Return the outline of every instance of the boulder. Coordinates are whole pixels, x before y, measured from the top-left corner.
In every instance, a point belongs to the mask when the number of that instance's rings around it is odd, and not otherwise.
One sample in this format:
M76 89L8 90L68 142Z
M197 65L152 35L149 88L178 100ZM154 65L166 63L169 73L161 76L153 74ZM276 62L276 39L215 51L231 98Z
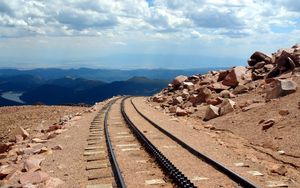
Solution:
M222 116L220 115L224 115L228 113L233 112L236 107L236 103L233 101L229 99L225 99L221 104L219 115Z
M12 140L16 141L16 135L19 135L23 137L23 139L25 139L29 137L29 133L23 128L20 126L17 127L13 130L11 134L12 136L11 135L10 140Z
M215 118L219 116L219 107L211 105L209 105L206 110L205 115L203 120L206 121L210 120L211 119Z
M194 88L194 84L191 82L183 82L184 87L190 90L193 90Z
M235 87L240 83L242 82L246 73L247 69L245 67L241 66L236 66L238 67L234 67L227 75L222 82L222 84L228 86Z
M248 61L249 66L255 66L256 64L257 63L263 61L269 64L269 63L273 62L272 61L271 57L261 52L257 51L253 53L250 58L250 61Z
M152 100L154 101L152 102L162 103L166 101L166 98L160 95L155 95Z
M219 82L215 83L214 83L209 86L210 89L213 90L214 90L218 93L222 91L223 90L227 90L231 87L227 86L226 86Z
M199 92L198 95L197 99L198 97L198 102L203 103L201 102L206 102L207 99L208 101L209 97L210 99L212 95L212 91L206 87L201 87L203 88L199 88L198 91Z
M179 75L181 76L177 76L172 82L173 85L177 87L181 85L182 83L188 79L188 77L187 76Z
M7 165L4 165L0 166L0 180L4 179L4 178L15 171L15 168L11 167L13 166Z
M290 71L294 70L295 66L294 59L295 57L289 53L285 51L282 51L281 55L276 59L275 63L281 72L281 73L283 72Z
M280 175L284 175L283 176L287 173L287 170L284 165L280 164L276 164L272 166L270 170L271 173L276 173Z
M266 85L266 99L268 100L273 99L287 95L292 93L296 91L297 87L297 84L293 81L289 79L273 79L270 83Z
M50 126L49 127L47 130L47 132L51 132L59 129L62 129L62 125L54 124Z
M236 96L234 95L229 91L227 90L224 90L220 92L219 96L223 98L233 98Z
M0 154L8 151L10 147L10 145L6 143L0 143Z
M175 106L171 106L170 108L169 106L169 112L172 113L176 113L176 107Z
M222 98L218 97L216 98L209 99L205 102L208 104L215 105L221 104L223 100Z
M235 88L233 91L233 93L234 95L239 94L246 93L248 91L248 87L244 85L239 85L236 87Z
M183 99L184 98L188 98L189 97L189 93L188 89L183 89L182 94Z
M49 175L46 173L41 171L38 171L34 172L27 172L21 175L20 180L19 178L20 183L24 185L25 184L36 184L44 182L49 179Z
M176 115L179 116L184 116L188 115L188 112L185 110L179 107L177 107L176 110Z
M176 97L173 99L172 105L173 104L174 105L181 104L183 102L183 98L180 96Z
M24 169L28 172L33 172L38 170L42 167L40 167L41 162L45 159L43 158L39 158L35 156L31 156L31 157L26 160L25 159L24 165Z
M217 82L223 81L225 77L226 77L229 72L230 71L226 70L224 71L220 71L218 77Z

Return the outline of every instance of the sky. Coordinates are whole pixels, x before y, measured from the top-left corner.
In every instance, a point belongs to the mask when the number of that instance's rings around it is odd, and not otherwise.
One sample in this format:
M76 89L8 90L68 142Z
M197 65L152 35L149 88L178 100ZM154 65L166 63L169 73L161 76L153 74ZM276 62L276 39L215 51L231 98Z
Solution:
M256 50L270 54L280 48L286 48L300 42L300 0L295 0L0 0L0 67L11 67L23 69L54 67L67 68L77 68L81 67L126 69L153 68L185 69L207 67L225 67L239 65L246 65L248 57Z

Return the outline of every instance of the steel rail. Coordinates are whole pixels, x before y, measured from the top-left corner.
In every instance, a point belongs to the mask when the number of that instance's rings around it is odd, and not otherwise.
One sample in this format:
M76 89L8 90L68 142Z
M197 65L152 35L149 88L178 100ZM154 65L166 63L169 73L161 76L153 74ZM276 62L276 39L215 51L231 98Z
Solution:
M130 98L131 103L138 114L139 114L147 121L164 134L169 137L185 149L198 158L204 161L209 164L217 170L221 172L227 176L235 182L243 187L248 188L258 188L258 186L257 186L245 178L234 172L217 161L198 151L184 142L183 141L167 131L151 120L138 110L136 106Z
M108 109L106 110L104 120L104 129L106 141L107 148L113 172L115 181L117 185L118 188L126 188L125 182L120 169L114 153L108 129L108 116L110 109L111 111L111 106L115 103L118 98L110 102L109 103Z
M131 130L135 136L150 154L156 159L158 163L167 173L172 180L180 187L188 188L192 188L196 187L180 170L176 168L172 162L168 159L147 139L141 131L139 131L132 121L129 118L125 112L124 107L124 101L129 97L126 97L122 99L121 106L121 112L123 116L123 117Z

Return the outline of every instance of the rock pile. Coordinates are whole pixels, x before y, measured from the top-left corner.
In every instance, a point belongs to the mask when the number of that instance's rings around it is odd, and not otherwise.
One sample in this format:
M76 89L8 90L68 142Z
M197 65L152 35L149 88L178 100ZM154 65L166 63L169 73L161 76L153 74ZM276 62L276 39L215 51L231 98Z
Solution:
M253 53L248 61L248 67L239 66L234 67L229 70L211 71L204 75L193 75L189 77L181 75L176 77L164 90L149 99L160 104L160 106L166 111L177 115L178 116L184 116L192 113L197 110L196 106L207 105L206 113L203 119L206 121L234 111L238 107L232 99L241 94L246 93L259 87L264 88L264 92L266 93L266 102L272 99L287 95L296 91L297 87L296 83L290 79L281 78L281 75L288 73L293 73L300 70L300 44L296 44L292 48L286 49L281 49L269 56L261 52L257 52ZM243 106L244 111L248 111L247 106ZM256 104L252 106L257 106L261 104Z

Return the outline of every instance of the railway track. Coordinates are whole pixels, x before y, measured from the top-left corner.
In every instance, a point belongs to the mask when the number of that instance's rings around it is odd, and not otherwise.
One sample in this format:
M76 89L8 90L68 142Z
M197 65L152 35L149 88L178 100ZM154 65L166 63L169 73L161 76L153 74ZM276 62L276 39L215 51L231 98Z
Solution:
M239 186L244 187L254 188L258 187L245 178L234 172L226 167L220 163L210 158L209 157L193 148L175 136L170 133L154 122L152 121L139 111L133 102L131 98L130 100L130 104L128 101L126 107L128 107L128 105L131 105L138 116L140 116L140 119L136 117L131 119L135 119L136 124L145 124L143 123L138 123L141 122L141 118L146 121L147 121L148 124L152 126L152 129L148 129L148 130L152 130L154 132L159 132L173 141L173 145L177 147L174 143L174 142L182 149L183 149L191 155L192 155L200 161L204 163L206 163L215 170L216 170L220 173L221 173L229 179L236 183ZM123 116L130 121L130 117L126 113L124 109L124 101L127 99L123 99L123 103L122 110ZM228 184L224 186L226 187L231 186L236 186L232 184ZM140 126L138 128L142 129L146 127ZM201 183L194 183L197 185L201 186ZM131 116L135 116L134 115L131 110ZM129 124L134 124L132 120ZM147 137L151 138L151 135ZM225 179L221 180L225 182ZM153 128L157 130L153 130L153 129ZM197 164L196 162L195 165Z
M97 171L103 170L103 160L107 162L104 169L105 173L95 178L90 178L90 180L98 179L98 182L105 183L111 187L172 187L216 187L220 186L227 187L257 187L240 176L233 178L227 171L214 166L212 169L213 164L200 156L187 145L174 136L170 135L164 130L159 129L159 125L157 125L141 113L138 110L132 101L129 102L128 97L120 99L115 99L111 101L100 111L91 124L90 130L93 136L99 137L99 142L90 142L91 146L95 148L102 148L102 152L95 153L98 155L95 159L89 159L93 162L102 163L101 168L96 168ZM201 174L205 174L216 169L211 179L207 180L201 176L195 176ZM128 112L128 104L132 105L132 109L137 115ZM153 128L146 131L142 125L148 124L148 126ZM144 120L139 122L137 119ZM152 132L156 134L151 136ZM210 164L201 164L207 162ZM100 144L98 146L92 144ZM107 175L109 171L111 175Z

